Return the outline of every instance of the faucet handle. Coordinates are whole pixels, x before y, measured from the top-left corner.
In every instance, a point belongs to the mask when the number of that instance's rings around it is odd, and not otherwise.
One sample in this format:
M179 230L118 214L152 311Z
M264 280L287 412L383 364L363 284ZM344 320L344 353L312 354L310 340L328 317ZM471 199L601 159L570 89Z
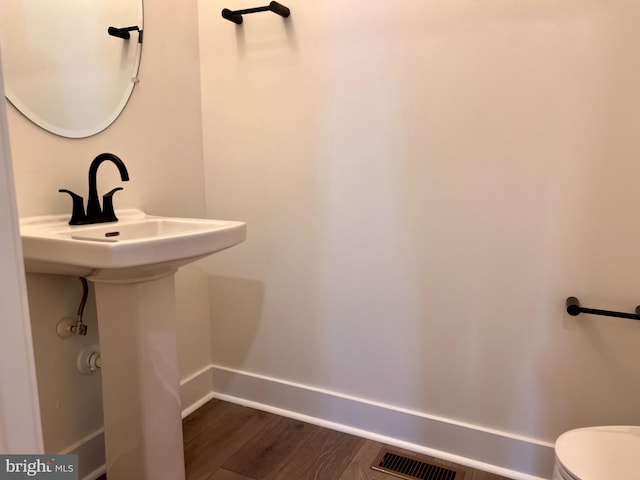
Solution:
M71 218L69 222L70 225L78 225L83 224L86 217L84 207L84 201L82 197L71 191L66 189L59 189L58 191L62 193L68 193L72 198L73 203L72 210L72 214Z
M122 187L118 187L113 189L107 193L103 195L102 208L102 215L105 222L113 221L117 221L118 219L115 214L113 203L113 195L118 191L123 189Z

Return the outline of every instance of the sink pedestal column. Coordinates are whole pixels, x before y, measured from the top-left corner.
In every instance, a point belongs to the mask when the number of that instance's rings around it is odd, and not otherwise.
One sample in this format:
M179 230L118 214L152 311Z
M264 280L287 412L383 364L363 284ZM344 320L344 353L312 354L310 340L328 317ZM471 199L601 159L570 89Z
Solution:
M173 273L147 281L142 280L112 281L97 276L88 278L94 282L101 349L103 402L107 474L109 480L185 480L180 391L180 379L178 367L174 278Z

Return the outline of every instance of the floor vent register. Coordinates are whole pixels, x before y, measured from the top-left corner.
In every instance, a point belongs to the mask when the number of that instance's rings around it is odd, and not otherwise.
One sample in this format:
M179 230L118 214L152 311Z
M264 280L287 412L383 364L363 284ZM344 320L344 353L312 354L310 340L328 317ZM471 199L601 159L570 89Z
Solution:
M378 471L404 479L409 480L464 480L464 472L456 469L447 468L400 455L386 450L381 450L371 467L374 470Z

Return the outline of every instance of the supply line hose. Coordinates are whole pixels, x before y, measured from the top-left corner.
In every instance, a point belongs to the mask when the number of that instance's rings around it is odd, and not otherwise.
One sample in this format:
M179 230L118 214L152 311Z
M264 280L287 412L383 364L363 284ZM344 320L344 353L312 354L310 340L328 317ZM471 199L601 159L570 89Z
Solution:
M76 323L74 327L72 327L72 333L79 335L87 335L87 326L83 322L83 315L88 295L88 283L85 277L79 277L82 284L83 289L83 293L77 313Z

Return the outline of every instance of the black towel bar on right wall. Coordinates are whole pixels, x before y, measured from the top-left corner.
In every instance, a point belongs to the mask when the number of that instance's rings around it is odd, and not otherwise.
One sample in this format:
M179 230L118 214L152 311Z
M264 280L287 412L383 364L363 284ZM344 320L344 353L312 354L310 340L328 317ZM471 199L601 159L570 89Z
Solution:
M222 17L237 24L243 24L243 15L267 11L273 12L283 17L289 17L290 13L290 9L286 6L282 5L275 1L271 1L269 5L265 6L233 11L226 8L222 9Z
M636 320L640 320L640 306L636 306L635 313L628 313L604 310L581 307L579 301L576 297L568 297L566 300L566 310L569 315L576 316L583 313L629 319Z

